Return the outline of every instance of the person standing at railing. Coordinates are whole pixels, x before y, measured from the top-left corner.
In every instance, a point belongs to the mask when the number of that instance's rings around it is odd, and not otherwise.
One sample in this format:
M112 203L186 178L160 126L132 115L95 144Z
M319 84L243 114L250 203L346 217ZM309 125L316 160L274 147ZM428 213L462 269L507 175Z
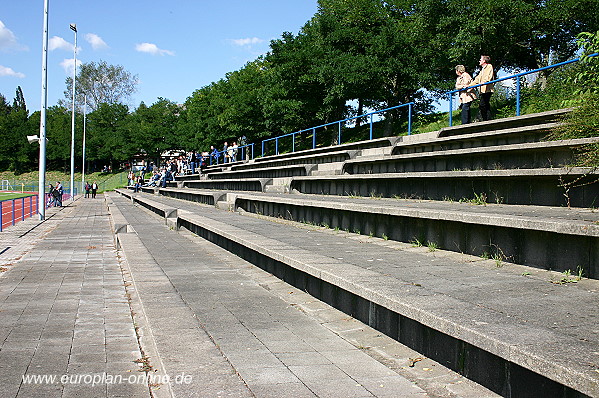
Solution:
M490 99L493 92L493 84L487 84L479 87L480 96L479 113L483 121L490 120L491 118ZM491 60L490 56L486 55L481 55L479 63L482 69L470 85L471 86L487 83L494 80L494 73L493 66L490 64Z
M54 189L55 202L56 206L62 207L63 198L64 190L62 185L60 181L57 181L57 184Z
M249 160L249 153L247 149L247 139L245 135L242 135L239 139L239 147L242 148L242 155L241 160Z
M222 152L224 157L224 163L229 163L230 161L230 156L228 150L228 142L224 142L223 148Z
M47 208L55 206L54 186L51 184L49 184L48 198L47 203Z
M230 162L236 162L237 160L237 158L238 146L236 142L232 142L234 143L230 146L228 150L229 154Z
M211 160L210 164L217 163L218 163L218 158L219 154L217 149L212 145L211 144L210 153Z
M461 107L461 119L462 125L470 123L471 119L470 106L473 100L477 98L474 89L470 89L459 92L459 96ZM466 71L464 65L457 65L455 69L456 70L457 78L455 88L458 89L463 89L469 86L472 82L472 78Z

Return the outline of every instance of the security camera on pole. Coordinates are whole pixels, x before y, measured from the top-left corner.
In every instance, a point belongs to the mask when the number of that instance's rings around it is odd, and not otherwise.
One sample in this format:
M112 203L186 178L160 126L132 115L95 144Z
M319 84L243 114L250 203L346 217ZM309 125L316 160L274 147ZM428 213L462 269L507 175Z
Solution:
M77 53L77 28L75 23L70 24L70 29L74 31L74 35L75 39L74 44L74 66L72 90L72 121L71 144L71 164L70 181L70 185L71 201L74 201L74 169L75 147L75 93L76 71L77 61L76 57Z

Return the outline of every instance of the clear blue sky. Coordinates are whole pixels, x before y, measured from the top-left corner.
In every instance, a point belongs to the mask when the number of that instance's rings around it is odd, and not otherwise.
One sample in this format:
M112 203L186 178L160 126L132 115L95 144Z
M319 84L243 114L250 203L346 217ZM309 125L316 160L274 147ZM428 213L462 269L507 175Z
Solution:
M101 1L49 0L48 106L55 105L59 99L64 98L65 78L72 75L74 32L69 29L69 23L77 23L77 63L103 60L114 65L120 65L139 78L138 92L133 96L131 106L136 108L143 100L148 106L161 97L181 103L197 89L223 78L227 72L238 70L247 62L268 51L270 39L280 38L285 30L295 34L317 11L317 0L175 0L169 1L107 0ZM41 80L43 13L43 0L24 0L20 1L5 1L0 12L0 91L11 103L17 86L21 86L30 111L40 110L41 100Z

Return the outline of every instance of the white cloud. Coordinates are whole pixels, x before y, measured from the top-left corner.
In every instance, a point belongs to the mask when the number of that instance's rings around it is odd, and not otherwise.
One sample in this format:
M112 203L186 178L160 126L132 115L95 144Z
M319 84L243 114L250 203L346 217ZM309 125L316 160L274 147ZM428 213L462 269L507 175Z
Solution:
M74 61L73 57L68 59L64 59L60 64L60 65L64 70L66 75L72 77L73 75L74 69L73 71L74 65ZM81 60L77 59L77 66L79 67L81 64Z
M256 44L259 44L264 42L264 40L256 37L252 37L254 38L249 38L235 39L231 40L233 44L237 45L238 46L248 46Z
M93 49L96 50L100 50L109 48L109 47L100 36L97 35L92 33L89 33L85 35L85 40L89 43L90 43Z
M26 46L19 45L16 37L12 31L6 27L2 21L0 21L0 50L6 51L11 49L18 50L27 50Z
M172 56L176 55L172 51L158 48L155 44L149 43L140 43L142 44L137 44L135 48L137 52L143 52L148 53L152 55L162 55L160 56L168 55Z
M48 49L51 51L58 49L72 52L74 48L74 45L68 42L64 39L60 37L56 36L53 36L53 37L49 39Z
M21 78L25 78L25 74L18 72L16 72L12 69L11 68L0 65L0 76L7 76Z

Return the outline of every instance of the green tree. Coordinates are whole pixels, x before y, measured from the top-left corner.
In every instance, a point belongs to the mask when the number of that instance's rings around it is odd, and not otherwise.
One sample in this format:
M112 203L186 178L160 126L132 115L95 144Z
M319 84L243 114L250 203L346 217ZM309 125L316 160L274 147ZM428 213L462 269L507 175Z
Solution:
M112 169L118 168L119 163L130 159L134 151L128 129L129 117L129 110L127 106L119 103L112 104L104 103L100 103L99 108L87 115L86 144L86 158L91 164L90 170L98 170L106 165L110 165Z
M132 94L137 91L138 77L128 72L122 65L110 65L105 61L101 61L97 63L93 62L84 63L79 66L79 72L76 78L76 103L83 104L85 98L89 109L94 110L98 109L101 103L111 104L109 105L127 102ZM58 103L68 109L72 108L72 77L66 77L65 100L62 100Z
M61 170L66 172L70 170L71 126L71 112L64 107L57 105L48 108L46 114L46 136L48 140L46 148L47 169Z
M14 99L13 101L13 105L12 107L13 111L20 111L18 110L25 111L27 114L27 109L25 99L22 90L20 86L18 86L16 90L16 94Z
M144 153L150 158L157 160L164 151L170 149L182 149L178 139L178 128L177 126L179 114L181 110L177 104L169 100L163 98L159 98L156 102L149 107L142 103L131 116L127 127L128 135L127 139L131 144L131 155L135 154Z

